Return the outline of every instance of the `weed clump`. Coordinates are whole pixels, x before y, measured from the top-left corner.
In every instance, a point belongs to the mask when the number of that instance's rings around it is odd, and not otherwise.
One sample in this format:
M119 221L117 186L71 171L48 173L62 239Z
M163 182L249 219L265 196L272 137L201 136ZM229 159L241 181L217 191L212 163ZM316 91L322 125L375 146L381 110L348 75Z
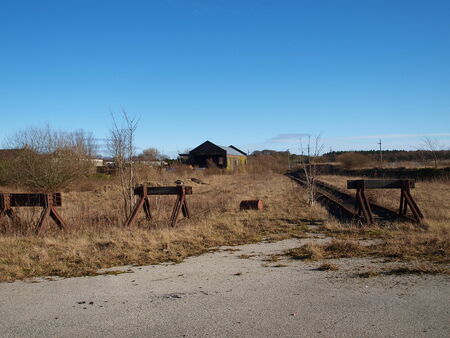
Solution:
M325 264L321 264L317 269L317 270L322 271L335 271L339 270L339 266L336 265L331 263L323 263Z
M333 239L330 243L322 244L314 243L310 243L306 244L301 247L292 249L284 253L294 259L307 260L318 260L326 258L344 258L358 256L365 252L365 247L361 245L357 242L352 240L339 240Z

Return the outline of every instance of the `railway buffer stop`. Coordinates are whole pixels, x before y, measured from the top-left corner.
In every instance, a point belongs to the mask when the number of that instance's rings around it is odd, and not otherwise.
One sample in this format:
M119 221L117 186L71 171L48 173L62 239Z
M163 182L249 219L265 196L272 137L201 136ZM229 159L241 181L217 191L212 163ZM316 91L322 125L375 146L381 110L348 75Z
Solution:
M408 207L409 207L413 215L415 221L419 223L423 220L424 217L417 204L409 190L415 187L415 181L408 179L399 180L393 179L380 179L376 180L347 180L347 189L356 189L355 204L355 208L360 216L364 218L365 222L369 224L373 223L373 218L370 206L366 197L365 192L366 189L401 189L400 198L400 204L398 213L400 217L406 217Z
M61 231L66 227L65 223L55 208L62 206L62 202L61 193L57 192L53 193L0 193L0 217L7 216L17 223L20 221L19 217L13 211L12 207L43 207L39 220L34 230L36 234L42 234L44 230L44 225L47 218L50 217Z

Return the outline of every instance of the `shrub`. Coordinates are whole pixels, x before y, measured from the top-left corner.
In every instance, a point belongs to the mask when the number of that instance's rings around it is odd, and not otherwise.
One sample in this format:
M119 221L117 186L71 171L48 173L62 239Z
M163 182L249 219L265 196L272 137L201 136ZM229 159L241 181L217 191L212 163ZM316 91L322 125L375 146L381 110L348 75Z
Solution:
M65 187L92 172L94 168L91 158L94 154L95 148L93 136L81 130L70 133L51 130L48 126L44 128L31 128L18 132L9 139L9 147L14 150L14 155L5 161L0 170L0 178L3 184L14 185L32 190L47 191L54 191Z
M351 169L359 167L363 167L368 165L369 161L368 157L364 155L352 152L348 152L340 155L337 157L337 161L341 163L342 167L346 169Z
M34 190L45 191L54 191L63 188L77 180L89 174L93 166L89 160L81 158L71 151L61 151L49 154L40 154L30 149L26 149L13 161L13 165L9 169L7 176L10 184Z

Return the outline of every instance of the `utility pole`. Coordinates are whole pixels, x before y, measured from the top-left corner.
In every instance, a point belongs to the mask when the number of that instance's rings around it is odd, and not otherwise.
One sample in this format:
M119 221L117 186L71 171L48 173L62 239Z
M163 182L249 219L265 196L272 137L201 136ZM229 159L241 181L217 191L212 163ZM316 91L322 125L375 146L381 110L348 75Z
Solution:
M289 171L291 169L290 160L290 152L288 148L287 150L287 155L288 167Z
M310 136L308 136L308 142L307 149L308 163L310 162Z
M382 143L380 138L379 140L379 144L378 142L379 146L380 162L381 164L382 162Z

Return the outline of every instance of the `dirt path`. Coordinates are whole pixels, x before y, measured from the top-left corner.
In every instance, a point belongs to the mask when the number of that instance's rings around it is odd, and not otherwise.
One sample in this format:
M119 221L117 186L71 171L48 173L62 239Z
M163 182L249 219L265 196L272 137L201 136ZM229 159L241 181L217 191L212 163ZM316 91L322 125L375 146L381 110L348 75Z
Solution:
M72 278L53 281L42 280L38 283L22 282L0 284L0 337L35 336L105 336L159 336L190 337L194 336L261 337L295 336L446 336L450 330L449 298L450 292L450 279L444 276L379 276L371 278L356 278L350 272L378 262L360 259L337 260L333 262L342 268L334 273L314 270L320 264L289 260L273 263L264 261L267 255L298 246L307 240L287 240L275 243L264 243L235 247L238 251L223 250L188 259L183 263L175 265L168 264L132 268L132 273L92 277Z

